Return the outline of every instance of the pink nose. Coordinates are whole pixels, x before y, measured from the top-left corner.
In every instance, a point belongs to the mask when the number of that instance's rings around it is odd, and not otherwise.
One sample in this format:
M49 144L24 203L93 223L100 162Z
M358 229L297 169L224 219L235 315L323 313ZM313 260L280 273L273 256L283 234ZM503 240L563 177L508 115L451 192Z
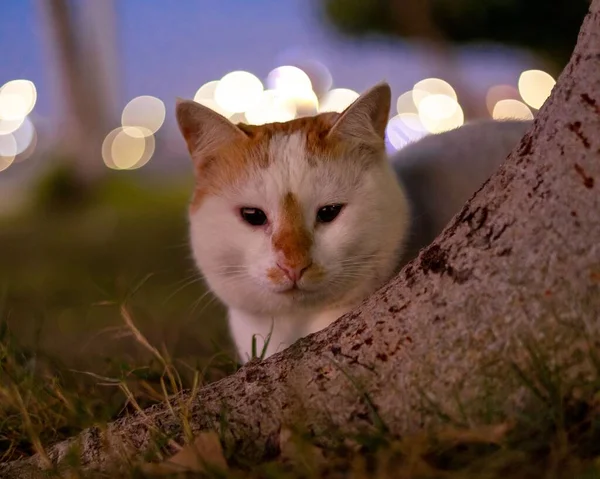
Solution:
M295 267L290 266L285 264L277 263L277 265L286 275L289 279L295 283L300 280L305 271L311 266L312 262L308 264L303 264L299 266Z

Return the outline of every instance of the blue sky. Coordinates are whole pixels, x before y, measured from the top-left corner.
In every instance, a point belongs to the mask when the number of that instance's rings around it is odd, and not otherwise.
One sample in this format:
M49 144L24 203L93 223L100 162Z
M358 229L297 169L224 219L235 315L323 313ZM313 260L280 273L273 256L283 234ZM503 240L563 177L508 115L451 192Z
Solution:
M139 94L150 94L158 96L190 96L204 82L219 78L230 70L245 69L263 76L276 65L277 56L290 47L318 45L319 39L326 31L312 19L308 0L178 0L174 2L163 0L117 0L115 4L117 21L121 92L124 101ZM2 13L0 17L0 54L2 61L0 72L0 84L15 78L28 78L38 86L39 97L37 109L46 114L53 106L50 100L53 66L49 56L48 38L42 16L44 12L39 3L45 0L2 0Z
M135 96L145 94L159 96L169 107L176 96L191 97L204 82L219 78L229 71L241 69L251 71L262 79L274 67L285 63L286 52L300 48L327 65L332 72L335 85L362 90L381 80L388 80L397 96L417 81L435 71L415 50L399 42L395 44L351 41L340 38L318 19L313 7L317 0L115 0L119 70L119 107ZM60 99L55 95L53 79L55 70L41 4L44 0L1 0L0 29L0 84L15 78L28 78L38 86L37 114L52 116ZM512 83L527 61L516 61L513 55L502 51L498 54L472 52L465 56L461 67L467 76L484 89L492 83ZM104 0L71 0L77 2Z

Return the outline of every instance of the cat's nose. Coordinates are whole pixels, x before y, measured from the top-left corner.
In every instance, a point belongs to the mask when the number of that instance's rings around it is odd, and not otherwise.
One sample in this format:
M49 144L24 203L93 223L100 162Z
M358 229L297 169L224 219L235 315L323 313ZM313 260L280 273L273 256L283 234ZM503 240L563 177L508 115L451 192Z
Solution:
M286 275L289 279L295 283L300 280L305 271L312 265L312 261L308 261L310 262L297 265L291 266L284 263L277 263L277 265Z

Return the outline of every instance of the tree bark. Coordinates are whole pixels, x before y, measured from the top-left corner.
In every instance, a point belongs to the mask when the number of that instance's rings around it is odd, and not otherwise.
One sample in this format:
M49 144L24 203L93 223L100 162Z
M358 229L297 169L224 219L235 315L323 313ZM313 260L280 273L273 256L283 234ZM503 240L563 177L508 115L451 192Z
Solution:
M547 356L568 375L585 375L591 366L584 361L574 366L571 360L584 348L577 328L584 328L587 340L598 341L600 298L600 132L600 0L594 0L582 27L574 54L532 127L499 170L464 207L442 234L395 278L358 308L322 331L305 338L263 362L249 364L231 376L201 389L194 396L187 392L171 401L172 409L163 404L110 424L104 430L93 428L47 451L52 463L62 462L70 446L78 443L82 463L87 468L105 470L117 461L132 460L149 448L158 430L177 441L184 441L186 424L193 433L212 428L219 429L224 441L235 446L237 456L258 461L276 450L279 430L290 423L313 432L319 438L331 427L342 434L382 427L393 434L407 434L441 422L444 417L457 417L469 425L511 416L526 405L532 394L511 372L516 367L526 371L532 348ZM44 463L39 456L0 467L1 477L26 477Z

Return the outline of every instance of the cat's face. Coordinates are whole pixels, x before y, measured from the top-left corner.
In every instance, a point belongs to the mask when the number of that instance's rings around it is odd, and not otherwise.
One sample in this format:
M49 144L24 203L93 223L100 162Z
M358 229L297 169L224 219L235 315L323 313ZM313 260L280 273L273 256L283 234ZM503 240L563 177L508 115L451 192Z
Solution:
M260 314L293 312L302 309L331 307L361 299L388 278L392 271L406 230L407 216L406 201L385 158L381 132L382 114L377 109L379 100L385 111L383 120L387 120L389 104L389 89L371 90L341 115L332 113L282 123L259 126L233 125L191 102L178 105L178 121L196 164L197 186L190 210L191 243L195 259L210 287L228 306Z

